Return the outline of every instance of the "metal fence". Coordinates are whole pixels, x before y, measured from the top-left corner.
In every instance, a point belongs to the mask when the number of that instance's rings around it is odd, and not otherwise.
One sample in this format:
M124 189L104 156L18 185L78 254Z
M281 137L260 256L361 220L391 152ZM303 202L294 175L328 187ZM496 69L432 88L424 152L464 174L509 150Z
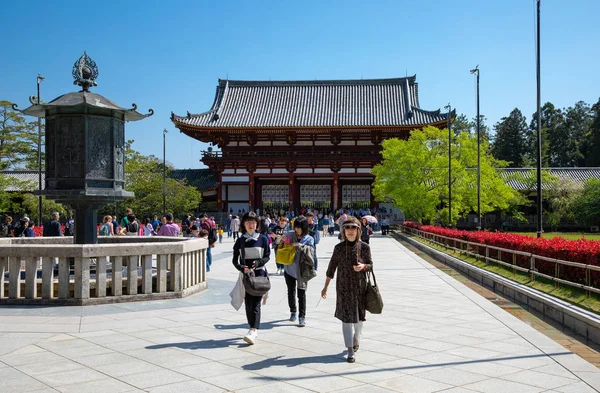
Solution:
M484 261L486 265L490 263L500 265L513 270L513 275L518 271L529 275L531 280L541 277L554 282L556 288L559 288L561 284L585 290L589 298L591 292L600 294L600 266L562 260L538 255L531 253L492 246L444 236L403 226L402 231L437 245ZM570 280L561 278L561 276L570 278Z

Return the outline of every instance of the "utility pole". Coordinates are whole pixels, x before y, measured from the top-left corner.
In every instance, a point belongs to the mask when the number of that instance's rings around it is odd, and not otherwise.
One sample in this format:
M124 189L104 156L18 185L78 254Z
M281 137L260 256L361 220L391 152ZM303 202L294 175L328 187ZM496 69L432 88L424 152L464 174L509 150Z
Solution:
M452 227L452 194L451 157L452 136L451 127L451 123L452 109L450 103L444 108L448 110L447 126L448 130L448 225Z
M537 85L537 237L541 238L543 233L542 216L542 178L541 174L542 168L542 159L541 122L541 84L540 61L540 4L541 0L537 0L537 48L536 63Z
M168 132L166 128L163 131L163 216L166 215L166 136Z
M477 124L477 189L477 229L481 230L482 226L481 219L481 163L481 158L480 147L481 143L480 130L480 99L479 88L480 72L477 64L475 68L470 71L472 74L476 73L476 88Z
M42 166L41 143L41 117L38 117L38 139L37 143L38 163L38 189L39 193L38 198L38 226L43 226L42 213L42 194L41 196L42 188ZM40 84L45 78L38 73L37 80L37 105L40 105Z

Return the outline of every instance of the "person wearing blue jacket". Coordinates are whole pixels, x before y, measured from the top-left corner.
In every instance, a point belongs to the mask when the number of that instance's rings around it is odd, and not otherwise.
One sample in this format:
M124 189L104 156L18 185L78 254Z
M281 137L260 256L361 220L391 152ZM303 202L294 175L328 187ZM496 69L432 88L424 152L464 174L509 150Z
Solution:
M307 218L303 216L299 216L294 221L293 226L294 230L288 232L283 236L274 235L279 243L284 242L292 245L296 247L296 252L294 262L290 265L284 265L284 277L286 282L288 295L288 303L290 310L290 321L295 323L298 319L298 326L303 327L306 325L306 301L307 279L304 277L300 277L301 272L300 265L303 252L307 252L314 256L314 240L309 234L309 226ZM298 298L298 308L296 305L296 294Z

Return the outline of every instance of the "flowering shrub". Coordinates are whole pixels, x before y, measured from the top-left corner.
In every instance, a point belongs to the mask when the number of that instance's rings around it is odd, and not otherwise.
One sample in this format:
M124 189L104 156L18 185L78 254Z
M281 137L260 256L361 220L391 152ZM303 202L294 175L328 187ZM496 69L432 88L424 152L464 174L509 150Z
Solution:
M426 232L457 239L506 249L515 250L555 259L594 265L600 265L600 241L587 240L583 238L578 240L567 240L561 237L557 237L550 239L538 238L510 233L483 231L474 232L463 230L451 229L428 225L423 225L413 222L405 222L405 226ZM559 277L573 282L586 283L585 276L585 269L576 267L560 265ZM536 260L535 265L537 271L555 277L555 263L548 261ZM509 263L513 262L511 254L505 253L498 258L496 250L490 250L490 257ZM521 267L530 268L529 256L516 256L516 264ZM600 282L600 273L591 270L591 279L592 285L597 287ZM475 248L472 252L477 252L481 255L485 256L485 251L482 247L479 251Z

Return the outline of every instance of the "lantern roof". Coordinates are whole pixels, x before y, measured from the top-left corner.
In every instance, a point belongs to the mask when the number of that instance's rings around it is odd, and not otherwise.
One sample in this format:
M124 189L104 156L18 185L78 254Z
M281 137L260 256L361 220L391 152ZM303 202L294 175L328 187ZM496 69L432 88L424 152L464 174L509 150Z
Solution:
M123 121L134 121L141 120L154 114L151 108L148 114L138 113L136 104L132 104L132 108L123 108L112 101L98 94L89 92L89 88L93 86L97 86L96 80L99 74L97 65L85 52L74 64L72 70L72 75L74 79L74 84L81 87L82 91L64 94L47 103L38 101L34 95L29 98L31 106L23 110L17 109L17 105L13 105L13 109L17 110L26 115L37 117L45 117L47 109L73 107L91 107L109 110L123 115Z

